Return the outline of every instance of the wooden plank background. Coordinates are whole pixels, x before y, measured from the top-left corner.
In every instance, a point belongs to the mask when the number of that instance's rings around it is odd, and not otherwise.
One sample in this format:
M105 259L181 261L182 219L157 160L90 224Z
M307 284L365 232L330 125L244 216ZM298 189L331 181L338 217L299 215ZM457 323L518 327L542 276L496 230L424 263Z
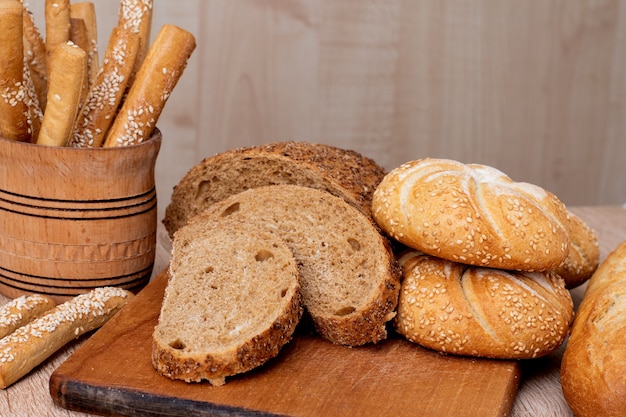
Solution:
M606 0L155 0L154 34L164 22L185 27L197 36L198 46L183 77L167 105L159 124L165 138L157 166L159 211L162 215L173 187L191 167L206 156L235 147L292 139L326 143L359 151L391 169L408 160L429 156L489 164L502 170L516 180L535 183L556 193L567 205L626 204L626 1ZM101 54L117 17L117 0L94 0L99 18L100 50ZM42 31L44 0L29 0L29 5Z

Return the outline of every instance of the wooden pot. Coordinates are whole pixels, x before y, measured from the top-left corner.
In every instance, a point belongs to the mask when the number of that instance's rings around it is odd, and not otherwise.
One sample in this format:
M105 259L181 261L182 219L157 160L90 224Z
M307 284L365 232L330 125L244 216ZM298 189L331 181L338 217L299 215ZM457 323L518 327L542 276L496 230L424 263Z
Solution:
M49 147L0 138L0 293L12 298L29 293L41 293L49 295L60 302L100 286L117 286L136 292L150 280L155 255L157 214L157 201L154 170L161 143L161 135L158 129L151 139L140 144L125 147L97 148Z

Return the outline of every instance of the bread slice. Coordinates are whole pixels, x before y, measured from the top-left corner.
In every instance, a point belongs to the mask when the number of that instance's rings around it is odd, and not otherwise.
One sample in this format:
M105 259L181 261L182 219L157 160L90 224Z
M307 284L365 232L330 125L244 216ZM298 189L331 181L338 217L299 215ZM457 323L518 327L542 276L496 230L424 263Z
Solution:
M190 170L173 190L171 203L167 206L163 222L170 236L191 218L213 203L250 188L267 185L284 184L296 184L327 191L343 199L366 213L370 213L372 196L376 187L385 175L385 171L372 160L356 152L322 144L288 141L231 150L205 159Z
M277 355L282 346L289 341L302 314L302 309L298 269L292 253L281 239L267 231L227 219L216 223L208 219L180 229L174 236L168 282L158 322L153 334L152 364L159 373L170 378L191 381L209 380L213 385L225 384L225 377L248 371L261 365Z
M387 239L381 235L370 218L343 200L326 192L298 185L275 185L254 188L231 196L211 206L191 221L218 221L224 218L233 218L250 224L264 227L282 238L294 253L301 275L303 302L319 334L333 343L355 346L386 339L386 322L393 318L400 287L400 271Z

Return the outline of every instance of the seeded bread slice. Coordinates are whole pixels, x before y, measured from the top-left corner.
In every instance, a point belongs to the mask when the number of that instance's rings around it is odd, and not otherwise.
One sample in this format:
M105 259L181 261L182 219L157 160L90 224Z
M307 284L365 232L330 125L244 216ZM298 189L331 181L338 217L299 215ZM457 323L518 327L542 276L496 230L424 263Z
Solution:
M289 341L302 314L298 267L292 253L280 238L264 230L229 219L218 222L207 219L182 228L175 234L169 271L170 275L158 321L153 334L152 364L159 373L170 378L189 382L207 380L214 385L223 385L226 377L248 371L259 366L278 354L279 350Z
M386 322L394 317L400 288L400 271L389 244L373 224L370 218L343 200L326 192L298 185L275 185L254 188L231 196L211 206L191 221L217 221L224 218L236 219L249 224L265 227L283 239L294 253L301 275L303 302L319 334L333 343L355 346L386 339Z
M173 190L171 203L167 206L163 222L170 236L191 218L213 203L250 188L261 186L279 184L295 184L328 191L369 214L371 210L372 193L385 174L384 169L371 160L356 152L322 144L288 141L231 150L205 159L190 170Z

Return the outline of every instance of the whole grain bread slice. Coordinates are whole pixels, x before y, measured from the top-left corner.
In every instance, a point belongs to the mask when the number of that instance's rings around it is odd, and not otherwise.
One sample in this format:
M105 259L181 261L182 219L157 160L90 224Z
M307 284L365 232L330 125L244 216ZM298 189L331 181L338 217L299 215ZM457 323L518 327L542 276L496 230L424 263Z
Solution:
M333 343L354 346L381 341L387 337L386 323L394 317L400 288L400 271L388 241L373 224L370 218L340 198L323 191L297 185L272 185L253 188L231 196L212 205L190 222L218 221L225 218L231 218L257 226L264 227L284 240L293 252L300 270L303 302L319 334Z
M279 350L290 340L303 312L298 269L292 252L280 238L260 228L242 224L232 218L214 222L207 218L182 228L174 236L168 282L158 322L153 334L152 364L159 373L170 378L191 381L209 380L213 385L223 385L226 377L248 371L259 366L278 354Z
M250 188L267 185L284 184L295 184L327 191L343 199L366 213L370 213L373 192L386 173L377 163L357 152L327 145L304 142L287 141L230 150L205 159L190 170L174 188L170 203L166 208L163 222L170 236L191 218L213 203Z

